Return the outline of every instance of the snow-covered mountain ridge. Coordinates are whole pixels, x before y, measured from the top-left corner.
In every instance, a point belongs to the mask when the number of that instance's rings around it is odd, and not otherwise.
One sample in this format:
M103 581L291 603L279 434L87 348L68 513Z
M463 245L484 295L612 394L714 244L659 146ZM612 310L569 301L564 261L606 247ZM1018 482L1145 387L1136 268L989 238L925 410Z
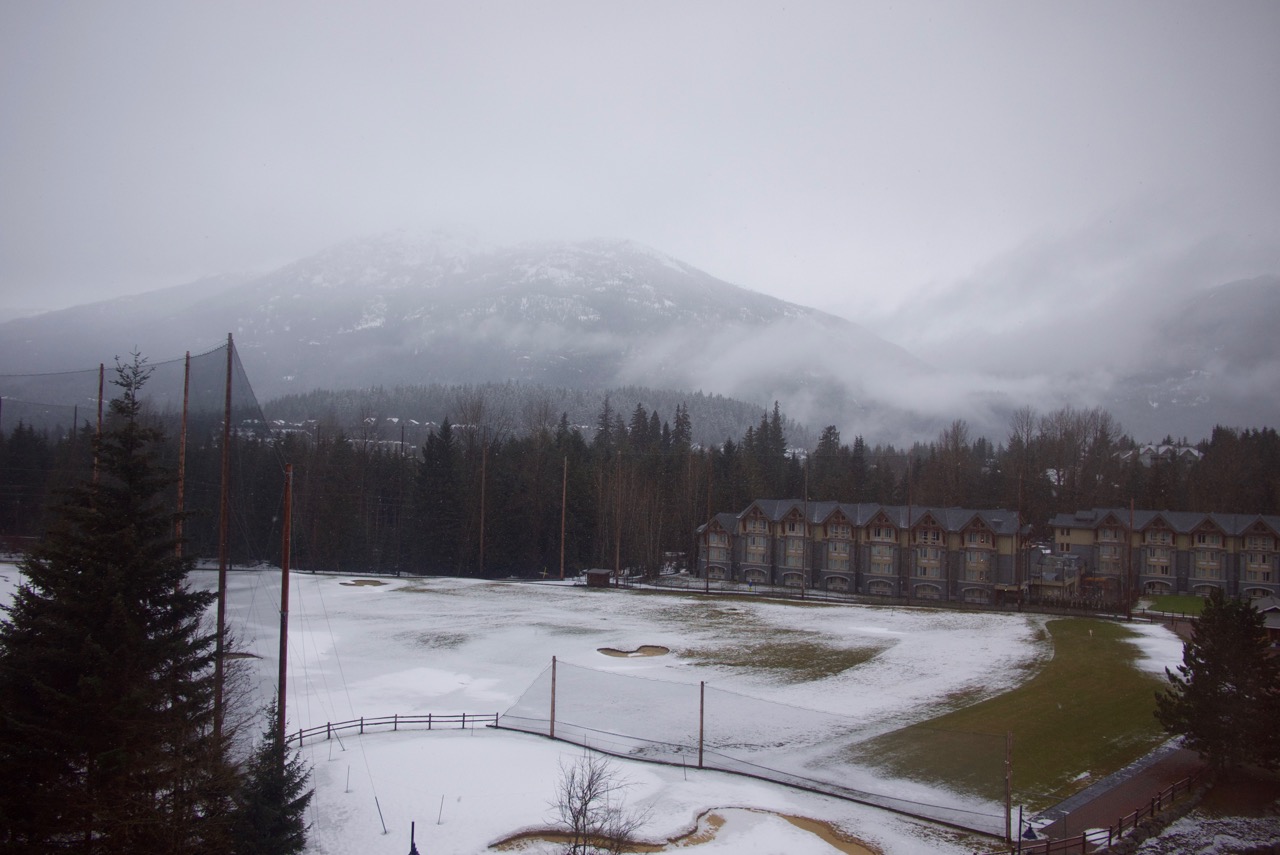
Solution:
M955 419L966 419L973 433L1000 441L1007 433L1010 412L1026 405L1044 413L1062 406L1104 406L1141 441L1157 441L1166 434L1198 440L1218 424L1253 427L1280 423L1280 404L1264 393L1280 376L1280 342L1271 331L1280 301L1280 277L1225 284L1154 319L1141 364L1117 365L1102 379L1073 378L1069 363L1055 377L1023 377L1015 364L998 377L965 372L961 365L926 366L902 348L854 322L733 285L654 249L627 240L607 239L494 246L469 237L440 232L422 236L395 234L348 241L265 274L220 276L164 290L0 323L0 364L8 374L84 369L136 350L157 360L218 347L232 331L251 382L261 400L312 390L519 381L549 387L602 391L627 386L716 394L769 407L776 399L789 416L815 430L835 424L844 434L899 444L934 437Z

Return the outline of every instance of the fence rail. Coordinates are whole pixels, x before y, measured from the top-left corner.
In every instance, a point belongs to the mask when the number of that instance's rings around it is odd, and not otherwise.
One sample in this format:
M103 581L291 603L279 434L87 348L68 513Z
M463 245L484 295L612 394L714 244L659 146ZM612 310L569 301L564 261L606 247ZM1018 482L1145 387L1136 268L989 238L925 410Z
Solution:
M303 745L307 739L314 740L318 738L329 740L344 731L357 731L361 735L371 730L432 729L463 729L481 727L497 727L499 713L474 714L468 713L441 715L429 714L394 714L390 716L366 717L335 723L331 722L292 732L286 736L286 744Z
M1119 818L1116 823L1105 829L1094 829L1072 837L1048 840L1024 840L1015 846L987 853L985 855L1067 855L1071 853L1089 853L1107 850L1145 819L1156 817L1159 813L1190 794L1203 777L1201 773L1174 783L1152 797L1148 803Z

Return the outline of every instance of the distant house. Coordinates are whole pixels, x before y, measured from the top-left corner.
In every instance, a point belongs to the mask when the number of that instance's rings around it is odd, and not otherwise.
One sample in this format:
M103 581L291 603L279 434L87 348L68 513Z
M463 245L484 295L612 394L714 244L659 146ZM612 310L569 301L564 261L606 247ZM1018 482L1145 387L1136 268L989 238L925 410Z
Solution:
M1059 515L1052 519L1056 554L1075 556L1089 569L1081 585L1095 585L1118 591L1125 587L1143 595L1179 594L1206 596L1215 588L1227 595L1257 599L1280 596L1280 516L1155 511L1104 508Z
M588 587L596 587L605 588L609 587L613 575L611 570L607 569L594 568L586 570L585 574Z
M1274 646L1280 646L1280 597L1264 597L1253 601L1253 606L1264 616L1264 625L1269 642Z
M892 506L862 503L814 502L791 500L757 500L739 513L719 513L698 529L698 573L705 578L923 600L993 603L1027 589L1026 551L1021 544L1026 532L1014 511Z
M1202 456L1201 452L1192 446L1176 444L1145 444L1129 450L1118 452L1116 456L1121 462L1129 462L1136 461L1144 467L1149 467L1158 462L1171 462L1178 461L1186 463L1193 463L1199 461Z

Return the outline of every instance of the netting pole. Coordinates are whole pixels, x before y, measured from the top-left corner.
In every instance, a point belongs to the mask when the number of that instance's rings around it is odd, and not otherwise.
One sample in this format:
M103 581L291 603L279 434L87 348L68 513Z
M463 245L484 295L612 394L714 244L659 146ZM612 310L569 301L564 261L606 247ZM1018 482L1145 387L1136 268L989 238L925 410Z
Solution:
M99 442L95 443L93 472L93 483L97 484L99 473L99 455L98 446L101 439L103 428L103 406L105 365L100 362L99 371L99 378L97 402L97 419L96 438Z
M482 449L480 481L480 521L479 544L479 575L484 576L485 558L486 493L487 465L487 427L482 430Z
M549 738L555 739L555 717L556 695L556 671L557 661L554 655L552 659L551 676L551 690L550 717Z
M184 372L184 387L181 419L180 426L177 477L177 516L175 522L175 549L177 557L181 559L183 552L183 521L185 482L185 470L187 438L191 356L188 350L185 355Z
M562 582L564 578L566 514L567 508L567 454L563 459L562 484L562 507L560 533L560 560L559 577Z
M705 715L705 681L700 681L700 701L699 724L698 757L698 768L703 769L703 764L704 731Z
M1012 817L1012 750L1013 736L1011 731L1006 731L1005 781L1005 836L1006 842L1013 842L1011 825Z
M281 592L280 613L280 641L278 687L278 726L282 741L285 733L287 660L289 597L290 551L292 503L293 469L291 464L286 464L285 469L284 513L282 524Z
M220 513L219 538L219 564L216 641L214 718L214 730L215 742L221 743L223 719L225 619L226 603L226 578L228 559L229 521L230 442L231 430L232 378L234 352L231 333L227 335L227 365L225 387L224 421L222 435Z

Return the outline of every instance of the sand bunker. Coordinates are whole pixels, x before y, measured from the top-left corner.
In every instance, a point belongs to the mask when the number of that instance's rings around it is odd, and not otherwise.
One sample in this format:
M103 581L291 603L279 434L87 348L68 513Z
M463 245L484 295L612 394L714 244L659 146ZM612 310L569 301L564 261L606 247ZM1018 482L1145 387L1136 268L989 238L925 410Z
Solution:
M878 855L878 851L863 842L850 837L826 822L753 808L721 808L729 817L715 811L707 811L700 815L691 830L682 835L671 838L662 844L634 843L625 847L623 851L634 853L654 853L689 848L713 841L735 811L773 815L782 818L798 828L817 836L839 851L848 855ZM572 838L564 833L553 831L530 831L511 836L492 845L491 849L510 851L522 848L524 844L532 841L561 843L572 842Z
M643 657L662 656L671 653L668 647L656 645L643 645L632 651L624 651L609 647L598 648L598 652L608 656L619 657Z
M386 584L385 582L373 579L358 579L339 583L340 585L347 586L381 586Z

